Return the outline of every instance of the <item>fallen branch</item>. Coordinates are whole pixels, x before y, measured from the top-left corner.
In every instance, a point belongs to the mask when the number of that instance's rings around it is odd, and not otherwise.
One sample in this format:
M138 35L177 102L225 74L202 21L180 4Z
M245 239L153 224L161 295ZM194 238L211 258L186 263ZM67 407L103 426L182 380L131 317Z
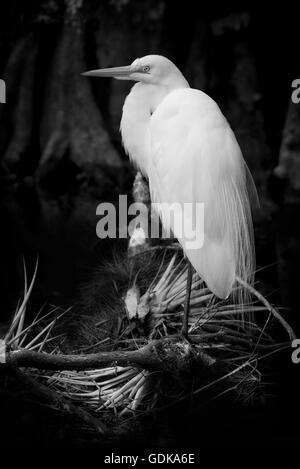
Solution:
M10 371L17 380L22 383L25 388L39 399L41 399L53 405L58 410L60 410L76 417L90 426L103 436L107 434L107 429L105 425L85 410L71 403L69 399L66 398L59 393L33 379L19 369L10 367Z

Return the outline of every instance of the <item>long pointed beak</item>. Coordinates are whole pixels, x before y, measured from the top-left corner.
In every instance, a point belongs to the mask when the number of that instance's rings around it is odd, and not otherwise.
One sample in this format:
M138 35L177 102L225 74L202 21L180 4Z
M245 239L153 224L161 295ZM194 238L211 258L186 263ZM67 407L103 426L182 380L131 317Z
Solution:
M131 67L129 66L122 66L120 67L107 68L96 70L94 70L82 73L83 76L100 77L104 77L125 78L129 78L131 71Z

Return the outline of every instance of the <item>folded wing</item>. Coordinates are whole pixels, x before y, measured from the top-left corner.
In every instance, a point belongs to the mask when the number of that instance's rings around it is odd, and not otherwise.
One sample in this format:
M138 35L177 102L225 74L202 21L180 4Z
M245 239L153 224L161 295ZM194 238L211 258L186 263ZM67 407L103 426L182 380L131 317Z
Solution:
M148 172L152 201L156 202L165 229L171 229L178 239L191 263L213 293L220 298L225 298L230 294L237 276L248 282L252 279L254 268L254 255L251 213L246 184L246 167L239 146L229 125L215 102L201 91L190 89L180 89L172 92L163 100L151 117L150 131L151 139L151 160L149 164ZM169 207L173 205L173 214L183 220L182 230L174 217L170 217ZM194 218L202 204L204 209L204 224L199 217ZM195 243L190 235L195 229L198 230ZM202 237L199 231L203 231L204 241L201 247Z

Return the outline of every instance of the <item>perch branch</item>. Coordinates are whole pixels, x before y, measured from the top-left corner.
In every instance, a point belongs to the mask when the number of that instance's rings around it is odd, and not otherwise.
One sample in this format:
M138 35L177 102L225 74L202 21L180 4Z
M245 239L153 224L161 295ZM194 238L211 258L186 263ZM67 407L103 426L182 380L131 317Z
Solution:
M153 341L137 350L131 351L120 351L102 352L84 355L75 355L51 354L24 349L9 351L6 352L6 363L14 368L19 367L27 367L53 371L66 370L74 370L78 371L103 367L111 365L140 367L152 371L170 371L176 361L178 371L186 366L191 357L204 367L211 363L212 358L200 351L196 351L191 345L174 338L174 340L170 339L165 339ZM167 355L171 360L166 359Z
M131 365L138 366L149 369L156 369L161 368L161 363L154 353L154 343L152 342L137 350L131 351L122 351L102 352L83 355L71 355L57 354L57 355L25 349L10 351L6 352L6 363L14 367L31 367L39 369L46 369L55 371L62 370L74 370L78 371L82 370L99 368L113 364L120 366L127 366Z

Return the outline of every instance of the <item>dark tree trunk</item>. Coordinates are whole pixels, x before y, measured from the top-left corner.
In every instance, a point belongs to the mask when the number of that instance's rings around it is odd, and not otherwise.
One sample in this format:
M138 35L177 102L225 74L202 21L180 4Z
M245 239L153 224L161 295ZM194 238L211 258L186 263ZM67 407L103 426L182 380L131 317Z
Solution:
M91 85L88 79L80 76L87 68L84 58L83 51L84 45L83 40L84 36L80 27L69 23L65 23L61 38L54 57L45 92L46 99L41 126L41 140L42 156L39 163L38 174L41 175L50 171L62 158L66 157L79 168L83 169L94 165L104 168L116 169L121 167L121 159L111 143L108 134L104 127L100 112L95 103L91 90Z
M0 144L0 151L3 155L3 159L7 166L11 168L15 167L26 155L30 149L33 120L33 102L34 84L37 50L37 45L32 34L31 34L19 40L11 54L3 76L7 84L7 106L2 106L0 116L1 127Z

